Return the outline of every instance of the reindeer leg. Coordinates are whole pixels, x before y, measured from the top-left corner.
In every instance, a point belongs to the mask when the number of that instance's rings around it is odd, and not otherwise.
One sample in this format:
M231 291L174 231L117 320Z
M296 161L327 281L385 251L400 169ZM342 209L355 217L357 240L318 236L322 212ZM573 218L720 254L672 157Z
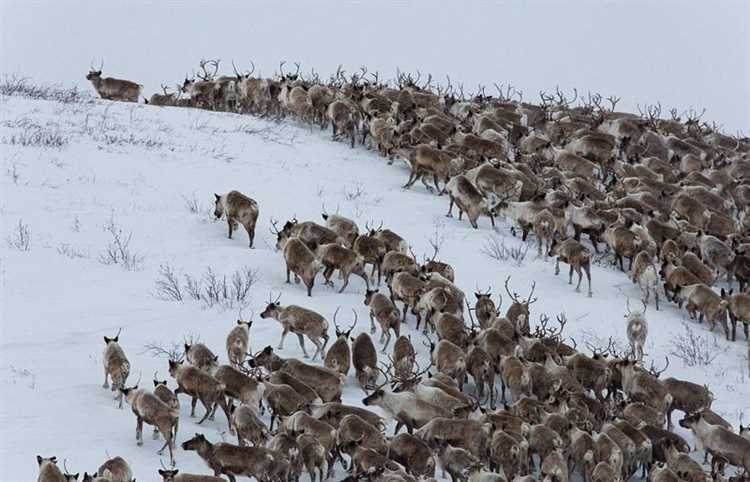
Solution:
M137 417L136 438L137 445L139 446L143 445L142 434L143 422L144 422L143 418L139 417Z
M576 271L578 275L578 282L575 291L578 292L580 291L580 286L582 279L583 274L580 267L576 269Z
M105 375L105 379L103 384L102 387L106 389L109 388L109 384L108 381L109 375L107 371L106 366L104 370Z
M297 336L298 336L299 344L303 352L304 356L304 358L309 358L309 355L306 350L304 343L304 339L303 335L298 333Z
M587 274L588 288L588 297L592 297L591 279L590 270L590 266L587 265L585 268L586 276Z
M290 330L286 327L284 327L279 344L277 348L279 350L283 350L283 347L285 339L289 331Z
M569 271L569 281L568 283L569 285L572 284L573 275L574 269L574 267L571 263Z
M555 276L559 275L560 269L559 265L560 263L560 258L558 257L556 258L555 269Z
M201 398L201 402L204 407L205 407L206 411L204 415L201 419L201 420L196 423L200 426L205 420L209 418L212 412L213 404L208 404L202 399Z
M227 215L228 231L228 238L231 239L232 239L233 227L233 222L231 218Z
M454 199L452 195L449 195L449 209L447 215L446 213L446 217L453 217L452 213L452 209L454 204Z
M193 418L195 417L195 411L196 405L198 400L197 397L192 397L191 402L191 410L190 417Z
M290 278L290 273L291 271L288 265L287 264L286 273L286 283L289 284L291 283Z
M339 291L337 292L342 293L349 283L349 279L350 273L348 272L347 271L344 275L343 271L342 273L344 277L344 281L342 286L339 290Z
M313 355L312 360L316 360L315 359L319 353L320 354L322 359L324 347L320 344L319 340L315 339L311 339L311 341L315 344L316 348L316 350L314 354Z

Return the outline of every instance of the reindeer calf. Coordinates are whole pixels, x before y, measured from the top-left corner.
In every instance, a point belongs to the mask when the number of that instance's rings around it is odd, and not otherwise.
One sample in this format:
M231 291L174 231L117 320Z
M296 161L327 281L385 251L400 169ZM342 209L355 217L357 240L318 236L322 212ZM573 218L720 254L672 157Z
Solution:
M231 191L223 195L215 194L215 209L214 214L217 220L226 215L228 227L228 238L232 239L233 230L238 224L242 224L248 234L249 240L249 247L253 249L253 245L255 234L255 229L259 213L258 205L256 201L237 191Z

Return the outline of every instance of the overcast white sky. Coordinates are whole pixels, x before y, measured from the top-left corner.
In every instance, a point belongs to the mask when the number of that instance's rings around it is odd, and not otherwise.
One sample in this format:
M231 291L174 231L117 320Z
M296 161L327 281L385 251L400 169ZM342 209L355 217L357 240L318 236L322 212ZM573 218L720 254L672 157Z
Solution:
M750 1L661 0L521 1L345 1L341 0L158 2L134 1L0 0L0 71L21 73L39 80L82 84L92 59L104 58L104 73L144 83L146 94L159 90L159 83L180 81L201 57L221 58L230 70L230 59L247 66L251 58L264 74L271 74L281 59L302 62L304 71L313 67L326 76L341 63L350 70L364 64L392 76L396 68L423 70L443 79L446 73L472 90L478 83L511 82L536 101L539 89L572 88L622 96L621 107L635 110L636 104L660 101L666 107L706 107L706 120L715 120L731 132L750 132Z

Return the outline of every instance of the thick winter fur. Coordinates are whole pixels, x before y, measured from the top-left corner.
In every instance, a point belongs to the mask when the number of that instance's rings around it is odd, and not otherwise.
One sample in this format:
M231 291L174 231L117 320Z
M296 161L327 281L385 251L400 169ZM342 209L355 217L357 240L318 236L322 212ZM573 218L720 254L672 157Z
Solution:
M393 331L397 339L400 335L401 316L395 305L386 295L382 294L377 290L366 290L364 304L370 308L369 314L371 325L371 333L375 334L376 330L375 325L376 320L381 330L380 342L383 346L382 351L385 352L391 339L391 331Z
M555 275L559 274L559 264L561 261L570 265L569 280L568 284L572 284L573 272L575 271L579 277L576 291L580 291L580 286L583 274L586 274L588 282L588 297L592 296L590 269L591 259L591 254L589 250L579 242L573 239L568 239L559 243L554 243L549 255L556 256Z
M355 274L363 279L368 290L369 288L369 278L364 270L365 261L363 257L359 255L353 250L335 243L331 243L318 246L316 254L325 268L323 274L326 284L333 286L331 279L333 273L338 270L343 280L339 293L343 292L349 283L349 278L351 274Z
M144 422L157 428L164 439L165 443L158 453L160 454L167 448L170 454L170 460L174 463L174 455L173 453L179 416L179 410L164 403L153 394L148 392L144 389L135 388L120 390L126 398L131 408L137 419L136 434L136 440L138 445L142 445L143 441L142 430ZM208 406L206 416L210 413L212 407Z
M249 332L252 325L252 320L248 321L237 320L237 325L227 334L226 345L227 353L230 364L235 367L238 367L243 364L247 354L250 350L249 339Z
M283 349L284 340L289 332L297 335L300 346L306 359L309 356L304 345L304 340L303 336L305 336L316 346L316 350L313 355L313 360L319 355L322 357L329 339L328 330L329 326L327 320L319 314L311 310L295 305L281 306L277 301L269 304L260 316L264 319L268 318L272 318L278 321L282 326L283 330L278 347L279 351Z
M482 215L486 215L490 218L492 226L495 226L494 220L495 214L494 208L489 200L485 198L466 176L462 175L458 175L451 178L446 187L450 200L449 209L446 217L452 217L452 211L454 203L459 211L459 221L465 212L472 227L478 229L477 219ZM491 198L494 199L494 193Z
M191 397L191 417L195 416L195 407L199 399L206 410L205 414L198 424L202 423L213 414L214 405L218 404L224 412L229 423L230 417L227 401L224 393L225 389L224 385L211 375L193 366L170 360L169 363L169 371L171 376L176 380L178 387L175 391L175 394L184 393Z
M294 273L295 283L301 279L306 286L308 296L311 296L311 292L314 285L316 275L323 267L322 263L318 260L313 252L304 242L296 238L288 239L284 244L283 249L284 258L286 263L286 282L290 284L290 273Z
M130 372L130 364L122 348L119 343L119 335L114 338L109 338L105 336L104 339L106 345L103 356L103 361L105 377L103 388L110 388L109 379L112 379L111 390L116 391L119 403L119 408L123 407L123 400L119 390L125 387L126 382Z
M102 70L95 71L93 70L87 74L86 79L90 81L102 99L129 102L138 102L144 86L131 81L107 77L102 78Z
M258 480L281 480L287 477L289 466L288 461L281 463L284 459L280 454L261 447L240 447L225 443L212 444L201 434L196 434L193 438L183 443L182 448L187 451L196 451L216 476L225 474L231 482L236 482L236 476L254 477Z
M215 209L214 214L217 219L226 216L228 227L228 238L232 238L233 231L237 224L241 224L245 229L249 238L249 247L253 248L256 224L259 214L259 210L258 203L254 200L237 191L231 191L222 195L215 194Z

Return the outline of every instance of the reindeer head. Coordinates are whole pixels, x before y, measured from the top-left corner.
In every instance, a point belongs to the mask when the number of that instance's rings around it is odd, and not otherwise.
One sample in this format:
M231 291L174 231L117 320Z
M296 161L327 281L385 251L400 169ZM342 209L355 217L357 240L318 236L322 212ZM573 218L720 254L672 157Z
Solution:
M274 300L269 293L269 298L267 306L264 310L260 315L261 319L273 318L277 318L279 314L279 311L281 307L279 300L280 300L281 294Z
M48 458L44 458L39 455L36 456L38 464L40 467L45 463L51 463L56 465L57 461L56 455Z
M336 317L340 307L337 307L333 317L333 321L337 338L345 337L343 338L347 340L350 336L357 323L357 312L352 307L352 311L354 314L354 321L352 325L346 330L342 330L336 322Z
M222 196L218 194L215 193L215 206L214 215L216 219L220 219L224 214L224 205L222 201Z
M118 343L119 339L119 335L121 331L121 327L118 331L118 332L115 337L111 338L110 338L106 336L102 337L104 338L105 345L109 345L111 343Z
M159 469L158 471L159 475L163 478L163 482L174 482L176 476L179 472L180 471L176 469L172 470Z
M195 436L181 445L182 449L188 451L199 451L210 447L212 444L207 440L203 434L196 433Z
M154 387L157 387L161 385L163 386L167 386L167 380L158 380L157 376L158 372L158 371L154 373L153 381Z
M680 426L684 428L690 429L694 427L701 420L702 416L701 412L697 412L692 414L687 415L679 421Z
M88 74L86 75L86 79L90 81L99 80L101 79L102 71L100 70L96 71L94 70L90 70Z
M369 395L362 400L362 403L366 406L374 405L378 405L383 402L383 399L385 395L385 392L382 387L376 389Z

